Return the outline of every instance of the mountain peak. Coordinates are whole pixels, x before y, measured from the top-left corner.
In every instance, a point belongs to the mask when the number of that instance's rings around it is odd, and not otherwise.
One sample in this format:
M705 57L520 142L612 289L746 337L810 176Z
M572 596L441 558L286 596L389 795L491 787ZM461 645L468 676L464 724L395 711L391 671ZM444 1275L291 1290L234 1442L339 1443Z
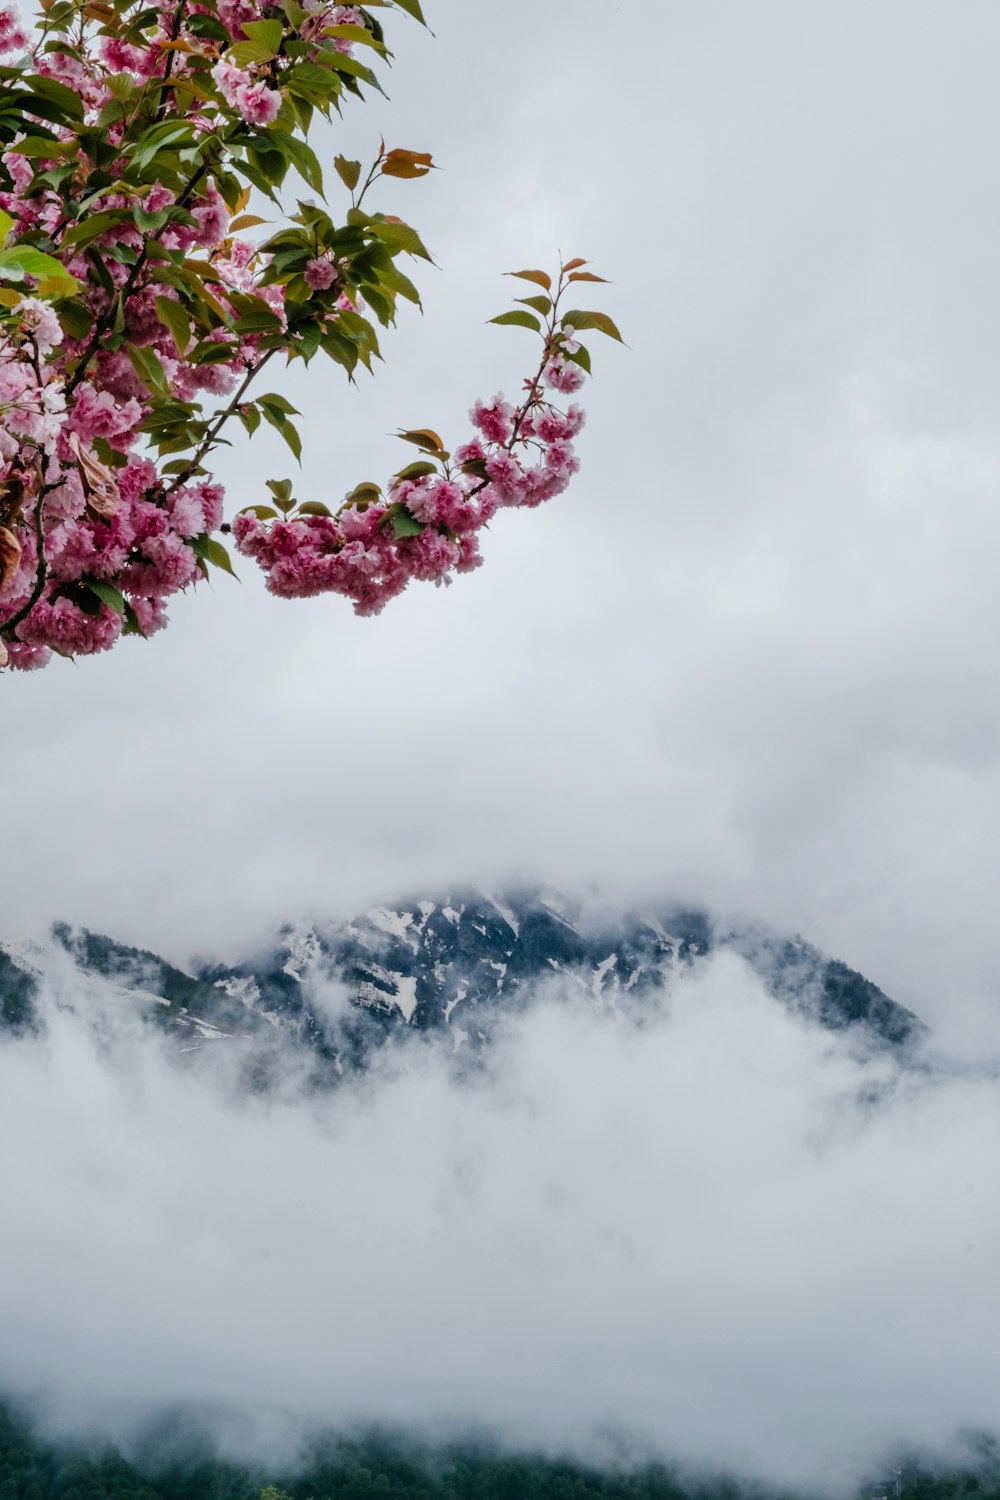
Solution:
M671 904L654 911L601 913L565 894L538 887L486 892L470 888L373 907L346 922L319 918L286 923L243 962L234 966L200 963L189 974L152 953L56 923L53 942L83 976L100 976L150 1019L184 1036L191 1047L236 1037L264 1045L277 1034L307 1048L337 1070L357 1062L405 1027L447 1038L451 1051L485 1046L498 1020L558 978L563 992L599 1011L627 1011L649 993L667 991L679 975L714 952L731 951L749 963L777 1000L833 1031L857 1030L877 1044L903 1048L923 1031L921 1023L869 980L800 939L780 937L762 926L725 927L700 910ZM39 952L11 942L0 946L0 1023L21 1031L30 1026L41 963Z

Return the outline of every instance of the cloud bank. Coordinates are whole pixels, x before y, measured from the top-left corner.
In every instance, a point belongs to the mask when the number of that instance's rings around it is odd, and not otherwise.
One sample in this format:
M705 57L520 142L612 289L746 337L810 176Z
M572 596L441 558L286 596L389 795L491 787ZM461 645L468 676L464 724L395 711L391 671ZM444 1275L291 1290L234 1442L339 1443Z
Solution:
M1000 1401L999 1207L995 1164L1000 1098L994 1077L936 1071L902 1074L887 1060L866 1059L778 1007L742 962L727 954L700 965L640 1024L614 1023L550 996L511 1022L482 1074L458 1076L439 1053L415 1042L326 1098L304 1098L292 1087L268 1100L234 1094L224 1046L183 1067L146 1033L108 1022L96 1033L67 1010L54 1011L44 1041L0 1043L0 1201L5 1205L0 1310L0 1388L41 1397L58 1423L93 1422L120 1438L174 1402L229 1408L290 1441L302 1422L384 1421L443 1435L483 1427L510 1444L594 1455L611 1439L699 1467L842 1493L903 1443L949 1452L960 1430L995 1428Z

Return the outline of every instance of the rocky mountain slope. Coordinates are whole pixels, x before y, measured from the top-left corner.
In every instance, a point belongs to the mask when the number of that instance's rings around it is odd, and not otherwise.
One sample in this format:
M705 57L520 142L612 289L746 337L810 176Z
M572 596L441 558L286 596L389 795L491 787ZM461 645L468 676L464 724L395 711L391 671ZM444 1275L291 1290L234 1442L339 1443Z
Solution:
M245 962L229 967L203 963L186 973L156 955L57 923L50 949L0 942L0 1026L23 1033L37 1025L40 976L77 1007L99 991L104 1005L121 1002L172 1033L183 1047L194 1048L226 1040L251 1043L258 1058L279 1043L303 1049L322 1071L362 1065L372 1050L409 1027L430 1034L453 1052L474 1052L486 1043L498 1018L529 1002L544 984L599 1011L634 1011L687 967L720 948L741 953L781 1001L835 1031L852 1029L886 1046L907 1047L924 1029L919 1021L864 977L800 940L787 940L759 928L722 929L703 912L678 908L595 919L567 898L537 891L496 893L471 892L372 909L351 921L289 924Z

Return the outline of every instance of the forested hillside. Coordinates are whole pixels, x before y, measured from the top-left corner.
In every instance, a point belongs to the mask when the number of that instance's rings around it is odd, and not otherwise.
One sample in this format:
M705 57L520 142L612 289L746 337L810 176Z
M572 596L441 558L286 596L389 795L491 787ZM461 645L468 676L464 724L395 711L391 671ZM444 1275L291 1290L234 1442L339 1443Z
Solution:
M43 1437L19 1414L0 1405L0 1500L763 1500L776 1492L726 1480L691 1480L658 1464L604 1471L567 1460L512 1455L487 1446L467 1445L436 1449L377 1434L350 1440L329 1437L316 1442L306 1463L293 1473L227 1462L213 1456L204 1439L186 1438L175 1429L160 1429L138 1444L130 1462L115 1448L56 1442ZM994 1444L985 1444L971 1467L951 1471L926 1469L915 1463L905 1469L901 1500L967 1500L1000 1492L1000 1469ZM892 1486L874 1483L862 1489L859 1500Z

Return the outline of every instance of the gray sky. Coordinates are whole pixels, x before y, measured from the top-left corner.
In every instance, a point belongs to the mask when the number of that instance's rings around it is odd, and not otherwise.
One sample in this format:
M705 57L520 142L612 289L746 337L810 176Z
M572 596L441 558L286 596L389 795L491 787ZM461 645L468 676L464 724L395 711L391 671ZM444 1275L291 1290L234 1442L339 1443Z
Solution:
M305 413L302 493L327 500L400 464L395 426L429 424L458 439L474 397L518 388L529 336L484 326L513 288L501 272L578 252L616 282L602 294L631 348L597 347L580 478L542 513L502 515L490 530L486 569L445 592L416 588L375 621L355 621L339 598L292 605L269 599L249 569L177 603L170 632L95 661L2 682L4 930L34 930L57 915L169 953L237 953L279 918L510 875L601 887L610 898L681 896L804 932L937 1024L953 1051L982 1060L1000 1049L996 905L1000 786L998 542L1000 10L989 0L618 4L552 0L529 9L427 0L436 39L398 22L393 102L353 111L337 145L357 154L378 142L432 150L443 171L380 200L420 226L442 269L423 274L427 310L385 341L388 369L353 393L319 364L289 387ZM683 987L674 1013L636 1038L543 1009L516 1027L495 1084L462 1093L432 1064L321 1108L242 1108L142 1047L118 1070L64 1017L47 1049L0 1048L0 1136L22 1143L0 1157L0 1197L20 1204L5 1232L0 1383L58 1385L70 1411L86 1385L103 1411L181 1394L422 1419L467 1415L555 1443L628 1419L669 1449L779 1478L845 1483L896 1436L946 1443L958 1425L987 1425L996 1414L996 1085L965 1078L902 1085L872 1108L872 1071L776 1011L734 959L719 960ZM266 433L224 462L234 509L292 470Z
M268 599L250 567L175 604L170 632L96 660L2 683L6 800L0 902L11 931L64 915L183 958L193 950L235 952L272 920L310 908L347 912L402 891L515 875L705 900L803 931L975 1046L994 1025L998 961L994 912L1000 820L997 553L1000 204L995 165L1000 113L994 78L1000 17L993 3L667 4L548 0L522 27L505 8L428 0L435 39L398 20L392 100L352 111L337 146L362 153L378 140L432 150L444 169L426 182L393 184L380 201L419 225L442 268L422 275L427 310L385 341L389 367L355 393L318 363L288 386L303 408L306 452L300 492L335 501L360 478L384 478L403 458L392 428L427 423L458 439L473 397L516 388L532 348L527 333L483 327L514 287L501 272L579 252L616 283L601 294L631 345L597 347L580 478L543 513L500 516L487 539L487 568L446 592L417 587L375 621L355 621L340 598L293 604ZM293 472L267 433L224 460L232 506L260 497L262 478Z

